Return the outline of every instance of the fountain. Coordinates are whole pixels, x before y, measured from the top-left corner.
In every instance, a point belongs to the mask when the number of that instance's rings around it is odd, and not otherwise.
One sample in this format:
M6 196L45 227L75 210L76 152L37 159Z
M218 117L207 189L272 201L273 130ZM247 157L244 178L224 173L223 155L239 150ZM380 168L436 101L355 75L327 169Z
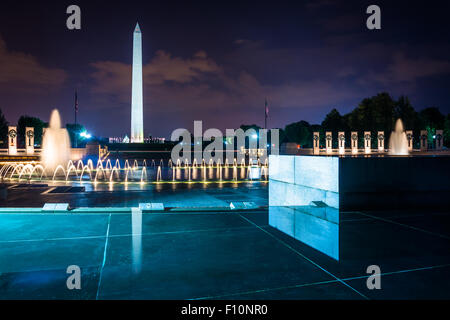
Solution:
M392 155L407 155L409 154L408 147L408 143L407 139L406 134L403 128L403 124L401 119L397 119L395 126L395 131L392 132L390 137L389 144L389 154Z
M42 161L46 170L54 170L59 165L65 165L70 159L70 141L68 133L66 129L61 127L61 120L60 115L57 109L54 109L51 114L50 119L49 126L46 130L43 138Z
M46 167L38 162L9 162L0 167L0 180L39 182L64 183L92 183L96 185L100 183L136 183L140 184L151 183L176 183L185 182L190 183L231 182L246 181L268 181L268 161L262 162L255 162L251 165L244 162L239 166L235 158L232 166L222 166L221 161L216 164L211 162L201 166L179 161L173 166L171 159L165 164L161 158L158 166L153 166L154 160L149 167L146 160L133 160L132 162L127 159L121 163L118 158L114 161L110 159L99 159L96 164L90 158L86 163L82 160L75 161L69 160L65 163L55 161ZM250 170L256 171L250 175ZM253 176L256 172L258 177Z
M74 184L92 183L94 185L105 183L111 185L115 183L122 183L126 185L130 183L142 185L146 183L178 183L182 182L193 183L230 182L234 183L238 182L268 181L268 163L267 158L264 162L249 160L249 166L243 158L239 165L235 157L232 164L227 161L224 167L221 161L215 162L211 160L207 161L203 159L197 163L196 158L191 165L189 159L182 160L178 159L176 163L169 159L166 167L163 159L152 159L149 166L146 159L122 159L122 163L117 159L98 159L96 165L91 159L72 161L71 156L70 140L66 129L61 127L61 118L58 110L54 109L50 117L49 127L45 129L41 154L41 162L31 161L8 162L0 164L0 180L39 182ZM251 175L249 170L253 170Z

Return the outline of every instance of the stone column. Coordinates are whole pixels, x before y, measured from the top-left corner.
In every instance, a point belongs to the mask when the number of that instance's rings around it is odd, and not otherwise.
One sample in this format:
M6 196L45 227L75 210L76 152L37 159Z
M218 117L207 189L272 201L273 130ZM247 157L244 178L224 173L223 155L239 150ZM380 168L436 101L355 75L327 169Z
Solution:
M427 130L421 130L420 135L420 150L422 151L426 151L428 147L428 134Z
M384 131L378 131L377 139L378 147L378 152L384 152L385 148L385 142Z
M354 153L354 154L358 153L358 133L356 132L351 132L351 145L352 153Z
M11 155L16 155L17 153L17 130L16 126L9 126L8 129L8 154Z
M339 153L341 154L345 154L345 132L338 132L338 143Z
M318 154L320 153L320 136L319 132L314 132L313 135L313 154L317 155Z
M443 146L443 130L436 130L436 150L442 150Z
M412 130L408 130L406 131L406 135L408 146L408 150L410 153L413 149L413 132Z
M364 134L364 147L365 153L371 153L371 132L369 131L365 131Z
M26 152L29 156L30 155L34 154L34 128L32 127L26 127L25 134L25 140Z
M326 132L326 152L327 154L331 154L332 152L332 132Z

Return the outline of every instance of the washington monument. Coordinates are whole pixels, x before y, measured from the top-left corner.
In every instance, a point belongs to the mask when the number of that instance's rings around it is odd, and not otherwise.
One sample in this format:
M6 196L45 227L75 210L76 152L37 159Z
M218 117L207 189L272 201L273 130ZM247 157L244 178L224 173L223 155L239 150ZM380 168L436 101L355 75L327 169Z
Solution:
M142 34L138 23L137 22L133 35L133 52L132 75L132 91L131 114L131 136L130 143L141 143L144 141L143 118L143 86L142 63Z

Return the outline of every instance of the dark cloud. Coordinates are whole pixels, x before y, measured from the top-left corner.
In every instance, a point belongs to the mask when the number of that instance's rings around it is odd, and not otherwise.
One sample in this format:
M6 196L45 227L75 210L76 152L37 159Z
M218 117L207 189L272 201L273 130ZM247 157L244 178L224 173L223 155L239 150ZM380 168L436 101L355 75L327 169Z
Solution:
M59 89L66 79L67 75L65 71L61 69L47 67L42 65L33 55L8 50L5 42L0 35L0 89L2 92L13 90L19 94L23 94L25 92L39 92L40 90Z
M191 127L194 120L203 120L205 126L223 129L237 127L244 123L264 124L264 98L270 101L270 126L282 127L291 122L303 119L315 123L320 122L328 111L335 107L342 112L348 112L364 98L385 90L395 96L406 93L418 109L432 105L440 107L444 113L449 113L448 96L450 49L446 35L449 29L445 14L446 8L416 6L406 1L379 1L382 12L382 30L370 31L365 27L367 1L307 1L252 4L248 2L223 4L211 3L206 4L186 3L171 5L129 1L125 3L119 2L105 12L104 6L95 2L80 2L84 18L81 32L72 32L65 29L60 12L66 12L63 4L46 11L38 4L30 4L23 20L23 5L17 3L15 9L0 12L0 25L5 41L0 40L0 79L1 107L10 122L15 122L21 114L31 114L47 120L52 108L60 109L64 122L72 121L74 90L78 90L80 112L78 119L96 134L106 136L129 134L130 124L132 39L133 27L138 19L143 32L144 114L145 133L167 137L176 127Z
M320 10L324 8L329 7L335 6L337 1L335 0L308 0L310 1L306 1L305 7L309 10Z
M407 57L405 53L399 52L394 55L392 63L387 68L386 72L377 75L377 80L387 83L410 82L416 82L419 78L428 77L450 73L450 61L428 58L418 57L420 58L413 58Z

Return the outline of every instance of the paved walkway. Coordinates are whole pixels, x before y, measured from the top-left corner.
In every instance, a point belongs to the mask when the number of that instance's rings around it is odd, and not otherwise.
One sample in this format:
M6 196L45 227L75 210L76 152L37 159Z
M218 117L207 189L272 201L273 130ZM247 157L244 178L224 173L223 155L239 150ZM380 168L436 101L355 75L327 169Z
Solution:
M340 262L332 259L268 225L269 210L241 213L230 212L187 214L164 213L160 214L35 215L15 214L0 215L0 298L83 299L309 299L450 299L450 214L433 212L342 212L340 224ZM382 273L381 290L368 290L366 284L367 276L366 267L373 264L379 265ZM67 275L66 268L70 265L78 265L81 269L81 290L67 290L66 285Z
M130 185L128 190L124 191L124 185L116 185L110 192L107 186L97 186L98 191L94 191L92 184L86 184L86 191L77 193L67 192L55 193L51 186L41 185L10 185L8 191L8 197L6 201L0 201L0 207L41 207L48 202L69 203L71 207L138 207L140 202L163 202L165 207L228 206L231 201L249 201L254 202L259 206L264 206L268 204L268 191L266 182L253 182L255 183L191 184L153 184L145 185L141 191L139 185Z

